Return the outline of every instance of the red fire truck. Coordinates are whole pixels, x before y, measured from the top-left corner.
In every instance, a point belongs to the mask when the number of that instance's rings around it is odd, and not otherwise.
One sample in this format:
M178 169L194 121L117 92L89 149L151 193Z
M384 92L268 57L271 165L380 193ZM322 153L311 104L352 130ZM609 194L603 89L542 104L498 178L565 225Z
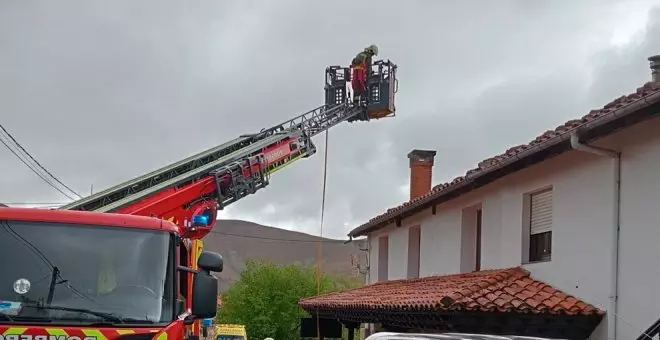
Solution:
M388 60L375 62L368 80L369 94L364 102L354 103L348 98L349 68L334 66L326 68L325 104L287 121L256 133L245 135L170 165L54 210L0 208L0 256L7 262L0 278L0 340L102 340L119 338L129 340L199 339L201 319L214 317L216 313L217 281L211 272L221 272L223 264L221 255L203 250L202 238L212 231L216 223L217 211L268 185L271 173L317 152L311 138L342 122L367 121L395 115L394 97L397 87L396 66Z

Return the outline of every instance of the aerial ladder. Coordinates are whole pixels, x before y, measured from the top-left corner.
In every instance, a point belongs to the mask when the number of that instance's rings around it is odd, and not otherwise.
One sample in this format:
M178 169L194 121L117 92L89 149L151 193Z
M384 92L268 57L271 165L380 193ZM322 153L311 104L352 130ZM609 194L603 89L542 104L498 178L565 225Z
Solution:
M180 255L180 262L193 269L197 268L196 260L203 247L201 239L211 231L216 223L218 211L267 186L273 173L303 158L316 154L316 148L312 141L313 137L343 122L367 121L395 116L395 94L399 88L396 76L397 66L389 60L380 60L373 63L367 81L367 95L362 102L354 103L349 97L350 69L342 66L328 66L325 72L325 104L281 123L252 134L247 134L154 171L63 206L58 209L150 216L171 221L186 230L184 243L187 253ZM192 284L187 284L187 292L182 293L186 298L186 309L191 307ZM191 331L194 336L199 336L200 325L198 320L192 327ZM192 273L188 273L188 282L192 281Z
M395 116L394 98L398 85L396 78L396 65L389 61L380 60L373 63L373 71L368 80L368 102L363 105L354 104L349 100L347 83L351 80L349 68L332 65L326 69L325 104L281 123L253 134L242 135L235 139L154 171L63 206L58 209L130 214L152 216L172 221L183 227L190 227L194 216L202 216L197 221L207 220L202 228L198 229L197 234L207 235L215 222L217 211L269 185L271 174L302 158L310 157L316 153L316 148L312 141L313 137L343 122L365 121Z

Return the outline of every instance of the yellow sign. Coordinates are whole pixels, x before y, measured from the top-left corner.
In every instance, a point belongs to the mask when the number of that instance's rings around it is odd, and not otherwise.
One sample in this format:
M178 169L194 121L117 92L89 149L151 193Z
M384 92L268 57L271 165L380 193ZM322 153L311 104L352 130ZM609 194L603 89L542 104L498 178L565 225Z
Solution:
M217 336L219 337L224 335L235 336L242 336L247 339L246 329L244 325L230 324L221 324L215 327L216 335Z

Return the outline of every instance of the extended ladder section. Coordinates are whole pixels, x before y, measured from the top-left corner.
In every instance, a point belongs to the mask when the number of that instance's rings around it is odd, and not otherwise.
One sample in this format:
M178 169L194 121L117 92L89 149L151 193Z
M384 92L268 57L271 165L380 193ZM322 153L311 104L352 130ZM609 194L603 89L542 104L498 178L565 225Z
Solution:
M255 134L242 136L229 142L205 151L160 169L61 207L59 209L107 212L112 212L151 196L163 190L173 187L180 187L188 185L212 174L225 173L225 166L235 167L236 163L252 155L257 154L285 139L298 138L304 158L317 152L310 138L349 118L358 114L363 111L345 103L327 109L324 105L268 129L263 130ZM271 165L277 164L266 164L266 170Z
M340 73L345 73L346 68L330 67L326 69L326 104L281 123L253 134L245 135L162 168L61 207L58 209L103 212L114 212L145 215L153 215L163 218L175 209L188 209L197 202L213 200L220 209L268 185L269 175L301 158L308 157L314 154L316 150L311 138L344 121L369 120L369 106L352 104L348 99L346 87L348 78L336 77ZM381 78L389 84L394 78L393 72L379 76L372 75L371 82ZM385 90L393 89L393 85L387 85ZM394 65L388 64L391 70L396 69ZM378 106L382 112L383 103ZM393 99L391 105L393 114Z

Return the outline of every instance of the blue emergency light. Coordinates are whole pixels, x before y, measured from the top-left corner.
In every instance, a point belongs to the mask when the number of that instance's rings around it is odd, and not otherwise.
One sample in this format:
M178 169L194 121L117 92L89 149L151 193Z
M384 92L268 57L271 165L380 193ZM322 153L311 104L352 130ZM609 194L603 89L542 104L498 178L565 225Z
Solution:
M195 226L207 226L209 225L209 221L210 219L208 215L196 215L192 217L192 225Z

